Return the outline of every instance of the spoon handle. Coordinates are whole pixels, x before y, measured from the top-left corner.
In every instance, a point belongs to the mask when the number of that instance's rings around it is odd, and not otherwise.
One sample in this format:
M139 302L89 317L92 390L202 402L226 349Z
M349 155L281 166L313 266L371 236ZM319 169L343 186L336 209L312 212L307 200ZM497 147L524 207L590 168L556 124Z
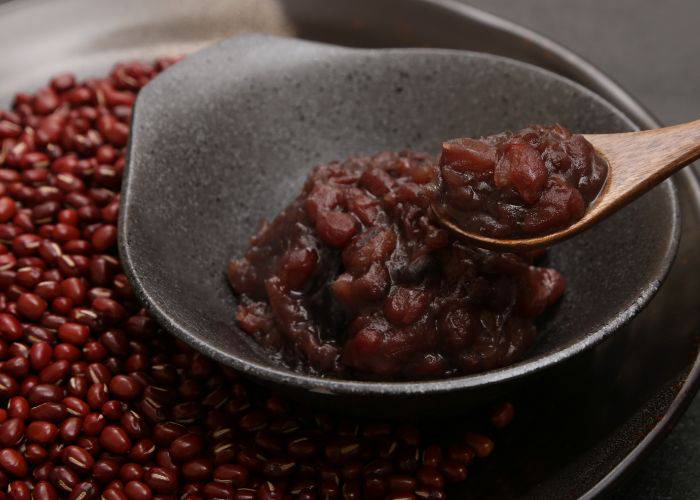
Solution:
M610 134L593 134L584 136L607 161L610 167L606 192L597 211L606 211L628 202L645 192L681 168L700 158L700 119L688 123L662 128L637 132Z

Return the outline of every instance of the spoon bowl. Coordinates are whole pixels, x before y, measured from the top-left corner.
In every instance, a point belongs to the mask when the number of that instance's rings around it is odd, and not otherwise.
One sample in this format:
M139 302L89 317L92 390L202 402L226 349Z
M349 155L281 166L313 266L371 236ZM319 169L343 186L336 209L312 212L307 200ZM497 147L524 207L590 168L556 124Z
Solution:
M516 386L537 373L552 373L576 355L615 332L648 302L669 270L679 238L679 206L672 183L666 181L639 200L577 238L552 249L548 264L568 276L568 291L559 305L540 325L540 338L522 362L480 374L431 381L379 382L334 379L296 373L280 365L235 325L235 298L226 281L226 264L231 257L242 253L262 217L271 218L295 197L312 165L359 154L408 148L435 153L445 137L477 136L536 123L559 122L577 132L618 132L635 130L631 122L607 102L577 84L539 68L496 56L458 51L417 49L361 50L266 36L232 38L194 55L163 73L143 90L136 103L124 185L119 236L122 261L140 299L167 330L195 348L261 382L281 387L289 396L324 407L374 415L414 415L459 412Z
M631 202L680 169L700 158L700 119L687 123L656 129L634 132L606 134L588 134L583 136L608 163L608 176L601 191L581 219L566 227L544 235L515 239L491 237L463 229L444 208L436 204L431 205L432 212L445 227L462 238L482 247L500 251L526 251L547 247L576 235L604 219L622 207Z

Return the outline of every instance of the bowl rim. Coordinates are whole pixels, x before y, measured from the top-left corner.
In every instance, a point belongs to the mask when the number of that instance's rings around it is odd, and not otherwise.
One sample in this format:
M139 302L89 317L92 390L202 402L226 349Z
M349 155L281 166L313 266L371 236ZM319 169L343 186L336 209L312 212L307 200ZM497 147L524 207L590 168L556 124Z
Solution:
M628 322L646 306L668 274L676 254L680 239L680 205L676 188L671 179L662 183L669 191L671 214L671 235L654 277L640 292L639 296L591 334L561 349L531 360L526 356L515 364L480 373L423 381L370 381L329 378L295 372L279 366L248 361L214 346L193 334L170 316L147 289L134 266L128 235L130 231L129 221L132 208L130 197L134 180L132 165L134 146L140 138L132 134L127 151L119 221L119 252L126 273L143 303L164 328L196 349L219 361L248 375L276 384L291 386L323 394L376 396L380 395L407 396L426 394L437 394L473 388L482 388L520 379L548 369L600 343ZM633 128L638 127L625 113L596 93L575 81L536 65L502 56L473 51L449 49L401 48L359 49L274 36L254 34L232 37L204 49L196 57L206 57L208 52L234 40L251 39L275 39L304 44L317 49L328 48L348 54L421 53L435 55L463 55L470 58L494 60L540 74L569 86L606 107L619 116ZM138 106L139 100L150 91L148 85L137 100L132 119L134 124L140 119L142 107Z

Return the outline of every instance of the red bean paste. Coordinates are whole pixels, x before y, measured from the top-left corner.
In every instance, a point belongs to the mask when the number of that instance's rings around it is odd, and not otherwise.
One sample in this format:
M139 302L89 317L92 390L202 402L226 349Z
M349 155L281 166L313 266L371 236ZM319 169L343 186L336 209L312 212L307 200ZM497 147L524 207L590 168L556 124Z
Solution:
M358 157L313 168L299 196L271 222L264 221L243 258L231 260L228 269L229 280L240 300L236 314L238 325L261 344L275 351L288 366L310 373L374 379L408 379L433 378L492 369L517 361L538 335L533 321L561 296L565 287L564 277L555 270L534 265L535 254L494 253L457 240L430 217L429 205L438 175L436 158L414 152L388 153Z
M441 156L436 201L441 209L465 230L496 238L528 237L550 233L569 226L581 218L589 205L599 193L607 177L607 165L582 135L572 133L561 125L548 126L531 126L515 133L508 132L479 139L462 138L444 142Z

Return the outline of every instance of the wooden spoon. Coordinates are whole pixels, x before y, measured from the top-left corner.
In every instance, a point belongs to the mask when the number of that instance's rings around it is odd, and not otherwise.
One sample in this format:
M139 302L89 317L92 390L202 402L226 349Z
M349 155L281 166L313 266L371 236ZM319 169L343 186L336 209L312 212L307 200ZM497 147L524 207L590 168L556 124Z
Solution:
M700 158L700 119L687 123L658 129L636 132L609 134L585 134L585 138L608 163L608 176L601 192L589 207L582 218L570 226L547 235L517 239L502 239L490 237L464 230L446 213L435 204L432 207L433 212L444 226L460 236L482 247L505 251L521 251L545 247L575 235L597 223L632 201L683 167Z

